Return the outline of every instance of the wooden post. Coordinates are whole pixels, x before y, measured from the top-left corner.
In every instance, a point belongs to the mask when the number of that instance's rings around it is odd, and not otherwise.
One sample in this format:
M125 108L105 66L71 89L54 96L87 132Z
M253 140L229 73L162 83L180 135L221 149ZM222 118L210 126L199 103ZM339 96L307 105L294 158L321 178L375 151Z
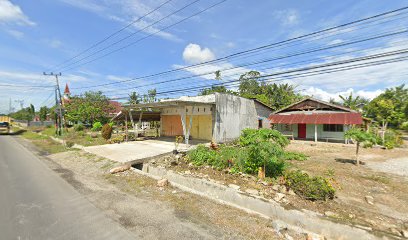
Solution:
M314 141L317 142L317 124L315 124L314 128L315 126L314 131Z
M128 127L127 114L125 114L125 140L127 143L128 139Z

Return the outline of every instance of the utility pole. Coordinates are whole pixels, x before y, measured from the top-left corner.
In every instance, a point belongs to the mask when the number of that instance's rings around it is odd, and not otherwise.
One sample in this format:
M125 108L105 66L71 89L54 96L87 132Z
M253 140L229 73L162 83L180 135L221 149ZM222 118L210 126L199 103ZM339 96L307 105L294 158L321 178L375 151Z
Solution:
M14 101L20 104L20 108L23 109L24 105L24 100L16 100Z
M55 76L56 80L55 98L56 102L57 109L55 110L58 110L58 121L56 118L56 125L58 125L58 130L55 132L59 135L62 135L63 131L63 123L62 125L63 119L62 100L59 84L59 81L58 76L59 76L63 75L60 73L56 73L54 74L53 72L46 74L48 73L43 72L43 75L48 76Z

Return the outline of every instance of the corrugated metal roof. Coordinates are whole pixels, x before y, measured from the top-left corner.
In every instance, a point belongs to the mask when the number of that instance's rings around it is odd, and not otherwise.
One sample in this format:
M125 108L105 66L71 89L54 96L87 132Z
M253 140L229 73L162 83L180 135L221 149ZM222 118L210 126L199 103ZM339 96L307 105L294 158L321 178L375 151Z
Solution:
M273 123L293 124L297 124L301 123L306 124L358 124L358 125L363 123L362 117L360 113L313 113L311 114L295 114L289 115L277 114L273 114L269 116L269 120Z

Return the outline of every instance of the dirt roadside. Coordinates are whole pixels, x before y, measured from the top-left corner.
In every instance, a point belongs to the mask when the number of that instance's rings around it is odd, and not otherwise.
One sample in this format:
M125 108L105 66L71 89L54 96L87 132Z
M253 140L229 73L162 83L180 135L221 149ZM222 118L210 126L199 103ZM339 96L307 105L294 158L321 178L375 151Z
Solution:
M82 151L70 151L47 155L37 147L27 140L18 138L23 145L35 153L39 154L44 163L68 182L97 207L104 211L106 215L116 221L142 239L284 239L289 236L295 239L305 239L304 235L282 229L277 233L276 225L270 220L255 215L249 214L237 209L219 204L179 190L171 187L160 188L156 186L156 181L149 178L130 171L113 175L108 173L109 169L116 165L112 161L89 154Z

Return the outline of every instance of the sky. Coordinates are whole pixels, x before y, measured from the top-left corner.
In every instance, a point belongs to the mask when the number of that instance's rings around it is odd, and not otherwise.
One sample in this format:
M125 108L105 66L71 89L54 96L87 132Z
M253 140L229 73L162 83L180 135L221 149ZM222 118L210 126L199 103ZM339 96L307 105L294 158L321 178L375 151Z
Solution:
M289 76L284 72L402 49L408 41L407 31L408 10L385 16L380 19L330 31L287 44L276 45L250 54L233 57L194 67L186 67L262 46L275 43L403 7L408 3L403 1L346 0L342 1L314 0L306 1L260 0L254 1L238 0L37 0L0 0L0 113L8 113L10 106L16 110L33 103L38 110L41 105L53 106L55 99L54 95L55 76L44 76L43 72L63 73L59 78L62 91L67 82L74 96L90 90L102 92L113 99L124 98L133 91L143 94L155 87L159 98L198 94L196 89L215 84L226 83L238 79L241 74L251 70L259 71L263 75L274 75L265 81L294 84L299 93L326 100L333 98L339 101L339 95L353 94L372 99L388 88L405 83L408 72L404 61L323 74L311 74L300 77ZM214 71L221 71L221 80L214 80ZM236 89L236 84L226 85ZM173 91L189 88L189 91Z

